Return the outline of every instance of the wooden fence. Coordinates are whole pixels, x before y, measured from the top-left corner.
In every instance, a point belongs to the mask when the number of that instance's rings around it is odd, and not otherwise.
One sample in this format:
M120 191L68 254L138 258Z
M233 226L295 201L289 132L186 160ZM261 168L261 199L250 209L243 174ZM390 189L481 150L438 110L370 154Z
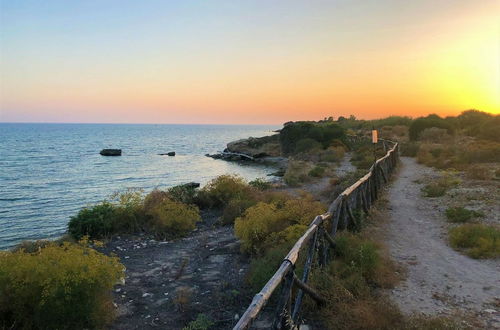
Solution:
M307 284L310 271L315 260L321 266L325 265L328 260L329 249L335 247L335 237L337 230L345 229L351 223L355 225L357 220L352 211L359 209L367 213L376 199L383 183L387 183L389 176L397 165L399 154L399 144L390 141L382 140L384 150L388 149L388 144L392 146L383 157L379 159L373 164L368 173L342 192L330 205L328 211L324 214L316 216L306 231L297 241L283 261L280 267L258 294L255 295L250 305L234 327L233 329L248 329L261 312L275 290L281 285L281 291L278 297L277 307L274 318L273 329L296 329L298 325L299 314L304 294L307 294L320 305L326 302L316 291ZM300 279L295 272L295 266L298 260L300 252L307 247L303 270ZM293 286L297 287L296 294L292 295ZM331 228L329 233L327 227Z

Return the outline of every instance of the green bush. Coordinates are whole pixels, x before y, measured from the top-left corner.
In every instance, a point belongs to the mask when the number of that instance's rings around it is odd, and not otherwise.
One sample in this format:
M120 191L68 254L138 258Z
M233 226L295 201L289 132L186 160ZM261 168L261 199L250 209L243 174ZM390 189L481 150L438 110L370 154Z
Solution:
M148 210L148 214L150 217L149 224L153 232L157 237L164 238L170 238L181 237L196 228L196 222L200 221L201 219L198 208L195 206L184 204L167 198L162 201L152 209Z
M244 179L236 175L222 175L212 180L198 192L197 202L200 206L207 207L223 207L232 199L245 199L254 194L253 188L246 183Z
M337 244L334 250L333 260L325 267L312 271L310 285L316 289L327 300L327 304L320 309L307 298L304 303L305 310L313 310L321 321L323 328L330 329L384 329L403 328L398 325L402 320L402 316L397 308L381 297L376 291L380 288L392 288L398 279L396 275L393 263L383 255L377 245L370 241L349 233L345 232L339 234L336 240Z
M336 123L330 122L323 122L319 123L313 122L289 122L291 123L286 123L280 132L279 137L282 152L286 155L291 155L297 151L297 146L299 141L305 139L311 139L321 144L322 148L326 148L330 146L332 142L337 139L341 140L345 139L345 129ZM309 143L308 146L312 146Z
M296 144L294 152L297 154L297 153L301 153L313 151L318 151L322 149L322 144L319 142L311 138L303 138L305 139L300 139Z
M283 261L293 244L283 244L270 248L264 255L257 257L251 259L250 267L246 279L254 292L259 292L262 288L277 270Z
M472 210L469 210L463 207L454 207L452 208L448 208L445 212L447 218L450 222L457 223L462 223L467 222L473 218L478 217L483 217L484 215L483 213Z
M270 189L272 186L271 182L268 181L262 178L258 178L249 182L249 185L261 191Z
M123 193L118 193L113 196L116 199L117 203L113 204L114 208L114 214L112 217L113 232L128 232L128 233L140 231L144 229L144 224L145 220L143 199L141 190L130 190L130 189Z
M168 195L171 199L182 203L189 204L195 204L196 200L196 192L197 194L196 188L188 184L182 184L184 185L180 185L172 187L167 190Z
M250 207L256 204L258 200L252 199L232 199L225 207L223 211L222 220L222 224L226 225L234 223L235 219L239 217Z
M287 168L285 174L283 178L286 184L290 186L298 186L303 183L307 182L311 179L308 174L311 168L311 164L307 162L303 161L293 160L289 160Z
M207 330L211 328L215 323L211 318L204 314L198 314L196 319L195 320L190 322L187 326L186 326L181 330Z
M401 143L401 155L404 156L412 157L416 157L417 154L419 150L420 144L417 142L404 142L406 143Z
M314 177L323 177L325 173L326 170L324 166L323 166L318 165L314 167L314 168L309 171L308 175Z
M92 239L105 237L110 235L113 230L114 221L116 214L116 207L107 201L102 202L102 203L80 210L76 216L70 218L68 226L68 230L71 236L77 239L81 238L84 236L88 236Z
M422 190L426 197L440 197L445 195L450 188L459 184L460 180L458 179L452 174L448 172L444 172L439 178L428 184L423 187Z
M235 220L235 235L242 241L241 246L241 250L246 253L253 254L262 254L268 246L264 243L271 237L293 225L309 225L316 216L323 213L325 208L320 202L314 201L308 196L300 198L287 200L281 205L274 203L268 203L260 202L246 210L244 214Z
M345 152L345 146L331 146L328 148L318 153L319 159L319 161L324 162L340 162L344 158Z
M449 135L453 135L455 130L452 124L444 119L436 115L430 115L426 117L422 117L417 119L412 122L409 128L409 134L410 140L414 141L419 139L421 132L428 128L433 128L431 127L446 129Z
M450 245L456 249L464 249L467 255L473 258L496 258L500 257L500 231L497 227L481 224L465 224L454 228L450 229L449 235Z
M108 257L90 248L75 244L63 243L62 245L50 244L33 253L27 253L22 251L12 252L0 252L0 329L89 329L102 328L114 318L111 290L114 284L124 276L124 268L115 257Z

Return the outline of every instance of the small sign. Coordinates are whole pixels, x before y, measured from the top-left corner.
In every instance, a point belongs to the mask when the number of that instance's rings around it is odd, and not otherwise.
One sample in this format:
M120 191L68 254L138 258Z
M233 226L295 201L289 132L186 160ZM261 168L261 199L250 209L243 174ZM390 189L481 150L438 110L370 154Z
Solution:
M377 130L373 129L372 132L372 142L373 144L377 144L378 142L378 134Z

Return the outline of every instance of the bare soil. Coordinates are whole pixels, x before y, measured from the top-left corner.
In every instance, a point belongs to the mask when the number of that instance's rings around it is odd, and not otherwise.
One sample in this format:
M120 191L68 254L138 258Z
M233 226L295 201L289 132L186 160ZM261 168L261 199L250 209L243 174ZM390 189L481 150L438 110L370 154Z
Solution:
M215 322L214 327L218 329L230 329L234 325L236 315L245 309L252 297L245 295L244 277L248 267L248 260L239 254L239 244L234 235L232 227L211 227L217 216L212 214L203 214L204 221L195 232L186 238L174 241L157 241L152 237L144 236L116 237L106 244L106 253L114 253L119 256L126 269L125 283L115 287L114 298L118 312L118 316L111 328L123 330L132 329L181 329L201 313L206 315Z
M447 230L450 225L445 220L444 211L454 200L455 196L462 194L459 189L451 192L446 197L430 198L422 196L421 188L439 174L434 170L419 164L412 158L402 157L399 174L390 187L387 195L389 202L387 243L392 258L407 268L407 278L391 291L391 297L405 314L420 313L427 315L454 315L458 312L472 313L487 324L487 328L500 328L500 260L476 260L456 251L449 246L447 240ZM489 222L498 220L498 215L494 211L497 206L486 201L484 208L490 211L485 220ZM498 195L498 190L493 189L491 193Z

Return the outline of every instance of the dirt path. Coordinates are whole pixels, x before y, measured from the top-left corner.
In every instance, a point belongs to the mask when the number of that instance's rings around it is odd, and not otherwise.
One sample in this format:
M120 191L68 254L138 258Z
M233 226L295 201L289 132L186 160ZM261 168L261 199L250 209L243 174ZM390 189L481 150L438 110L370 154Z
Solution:
M390 221L387 239L391 255L397 261L405 265L407 269L407 279L392 291L391 297L405 313L423 313L428 315L451 314L455 311L473 312L486 322L491 328L500 327L500 315L498 306L500 297L500 260L475 260L453 250L447 243L447 224L440 209L441 199L421 197L422 184L414 182L426 176L431 177L436 174L433 169L417 164L413 158L402 157L399 175L393 183L388 192Z
M248 262L239 254L239 245L231 227L210 228L202 228L182 240L167 242L158 241L146 236L134 237L119 237L106 244L106 250L117 254L126 268L125 284L117 286L114 293L114 298L119 314L111 329L181 329L201 312L215 321L214 327L218 329L230 329L234 323L235 315L244 309L250 298L243 296L244 276L248 268Z

